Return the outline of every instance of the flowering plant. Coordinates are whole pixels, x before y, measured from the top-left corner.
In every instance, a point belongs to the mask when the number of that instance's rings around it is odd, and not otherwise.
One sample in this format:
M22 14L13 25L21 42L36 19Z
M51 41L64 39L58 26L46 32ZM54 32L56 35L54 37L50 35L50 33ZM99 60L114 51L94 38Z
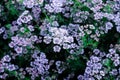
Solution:
M120 80L120 0L0 0L0 80Z

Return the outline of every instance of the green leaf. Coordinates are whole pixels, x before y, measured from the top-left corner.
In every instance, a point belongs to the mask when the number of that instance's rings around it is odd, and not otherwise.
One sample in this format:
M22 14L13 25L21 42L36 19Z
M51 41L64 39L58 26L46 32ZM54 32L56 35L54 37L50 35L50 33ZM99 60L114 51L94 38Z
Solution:
M24 80L29 80L31 79L27 77L26 76Z
M105 59L105 62L104 60L103 65L108 67L108 69L111 65L111 63L112 63L110 59Z
M103 10L109 13L113 12L112 11L112 9L110 5L109 4L105 6Z
M8 24L7 23L6 28L10 29L11 25L12 24Z
M12 3L12 1L10 0L6 3L6 6L10 15L18 15L18 11Z

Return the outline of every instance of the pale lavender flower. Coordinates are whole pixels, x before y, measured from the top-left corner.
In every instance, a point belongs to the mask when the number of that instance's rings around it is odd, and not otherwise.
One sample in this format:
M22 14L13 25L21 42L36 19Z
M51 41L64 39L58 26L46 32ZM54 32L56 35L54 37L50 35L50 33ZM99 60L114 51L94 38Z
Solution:
M9 55L5 55L2 60L5 62L10 62L11 61L11 57Z
M50 13L54 12L54 9L48 4L46 4L45 6L45 10L46 8Z
M5 31L5 27L1 27L0 30L0 34L1 34Z
M16 69L15 66L16 65L11 64L13 65L9 65L7 69L10 71L12 71Z
M68 36L68 39L67 39L69 43L70 43L74 42L74 38L72 36Z
M18 36L12 36L11 39L12 40L16 42L16 40L17 42L19 38L18 37Z
M27 16L21 16L20 19L22 23L27 23L28 21Z
M116 28L117 32L119 32L120 34L120 26L117 26Z
M20 25L22 24L22 22L20 18L17 19L17 24Z
M45 36L43 40L44 43L49 44L51 43L52 39L52 37L50 36Z
M24 5L28 8L32 8L34 6L35 2L34 0L25 0L23 1L23 5Z
M98 69L101 69L102 68L102 64L101 63L97 63L96 65Z
M119 74L118 73L117 69L112 69L112 72L111 70L110 74L115 75Z
M90 74L91 72L91 68L90 67L86 67L85 72L85 73Z
M113 24L111 22L107 22L105 25L106 31L109 32L107 31L113 28Z
M2 67L7 68L8 67L8 63L2 63Z
M38 37L35 35L34 35L30 37L31 41L35 42L36 40L37 42Z
M102 0L92 0L92 3L95 4L102 4Z
M116 66L120 65L120 60L116 60L112 63Z
M72 43L71 45L70 43L70 48L76 48L77 46L77 44L76 43Z
M100 52L100 50L98 49L94 49L93 51L97 56Z
M32 11L33 13L38 15L39 13L40 15L41 10L39 6L36 6L32 8Z
M46 57L45 53L41 52L40 55L40 59L45 59Z
M120 75L120 67L118 70L118 71Z
M95 56L92 56L90 57L91 61L95 63L100 61L100 59L99 58Z
M16 26L12 26L11 25L10 30L13 32L18 30L18 26L14 25Z
M105 57L106 55L106 53L104 52L100 52L100 57Z
M30 31L34 31L34 26L30 25L29 24L28 28Z
M82 75L80 75L76 78L79 80L84 80L84 76Z
M56 45L56 46L53 47L54 52L60 52L61 48L61 47Z
M15 50L18 54L22 53L23 49L22 47L16 47Z
M58 7L54 8L54 12L58 13L61 12L62 12L63 8L56 8Z
M100 71L96 68L93 68L92 71L93 73L98 74L99 72Z
M114 49L109 49L109 52L112 54L116 53L116 50Z
M103 18L103 14L99 12L98 12L94 14L95 20L98 20Z
M3 73L5 74L0 75L0 78L5 80L8 75L9 74Z
M4 72L4 67L0 67L0 73Z
M99 80L103 79L102 78L102 77L103 76L99 75L94 76Z
M58 68L61 64L61 61L56 61L56 63L55 63Z
M10 48L12 48L16 46L17 45L13 42L10 42L9 45Z
M52 24L54 26L59 26L58 22L57 21L53 21Z
M20 30L23 34L25 32L25 28L23 27L21 27Z
M69 49L70 47L70 45L66 43L63 44L63 49Z
M56 44L61 44L62 42L63 41L59 38L53 38L53 43Z
M92 67L93 65L94 64L90 61L88 61L87 64L87 66Z
M30 15L27 15L28 22L34 18Z
M103 76L105 76L105 72L104 71L100 71L100 75Z

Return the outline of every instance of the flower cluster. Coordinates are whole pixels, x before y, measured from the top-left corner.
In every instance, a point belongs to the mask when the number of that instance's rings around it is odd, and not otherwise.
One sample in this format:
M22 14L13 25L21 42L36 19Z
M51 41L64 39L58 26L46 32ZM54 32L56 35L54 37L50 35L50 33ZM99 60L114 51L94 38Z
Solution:
M70 49L71 47L71 45L74 41L74 37L69 35L67 30L65 29L53 27L50 27L49 30L50 35L45 36L43 41L47 44L49 44L52 40L53 42L53 44L57 45L53 47L54 51L56 52L60 52L61 48L60 46L62 46L64 50L65 49ZM48 42L48 40L49 40L49 41Z
M9 71L13 71L19 68L18 67L18 66L15 65L10 63L11 59L12 58L8 55L5 55L0 61L0 78L5 79L8 75L9 74L5 73L7 69Z
M45 10L46 9L51 13L57 13L62 12L63 8L62 7L66 1L67 0L50 0L50 4L46 4L45 6Z
M102 52L98 49L94 49L94 55L90 57L90 60L86 62L87 67L86 67L84 75L79 75L78 78L80 80L85 80L89 79L96 80L94 79L100 80L111 77L107 74L110 74L112 76L116 76L116 79L119 80L119 74L120 74L119 72L120 58L119 54L115 52L117 51L113 48L112 48L110 49L109 50L109 54L108 52L107 56L105 52Z
M21 14L17 20L17 24L20 25L23 23L27 23L33 19L32 16L28 14L30 12L26 10L27 11L25 11Z
M28 8L32 8L37 5L41 4L45 1L43 0L24 0L23 3L24 6Z
M39 77L39 75L42 75L43 76L48 74L48 69L49 71L50 66L48 62L48 58L47 60L46 57L45 53L41 52L42 53L34 53L32 56L32 58L35 60L30 63L31 67L27 67L26 69L28 73L32 75L31 78L33 80L37 77Z

